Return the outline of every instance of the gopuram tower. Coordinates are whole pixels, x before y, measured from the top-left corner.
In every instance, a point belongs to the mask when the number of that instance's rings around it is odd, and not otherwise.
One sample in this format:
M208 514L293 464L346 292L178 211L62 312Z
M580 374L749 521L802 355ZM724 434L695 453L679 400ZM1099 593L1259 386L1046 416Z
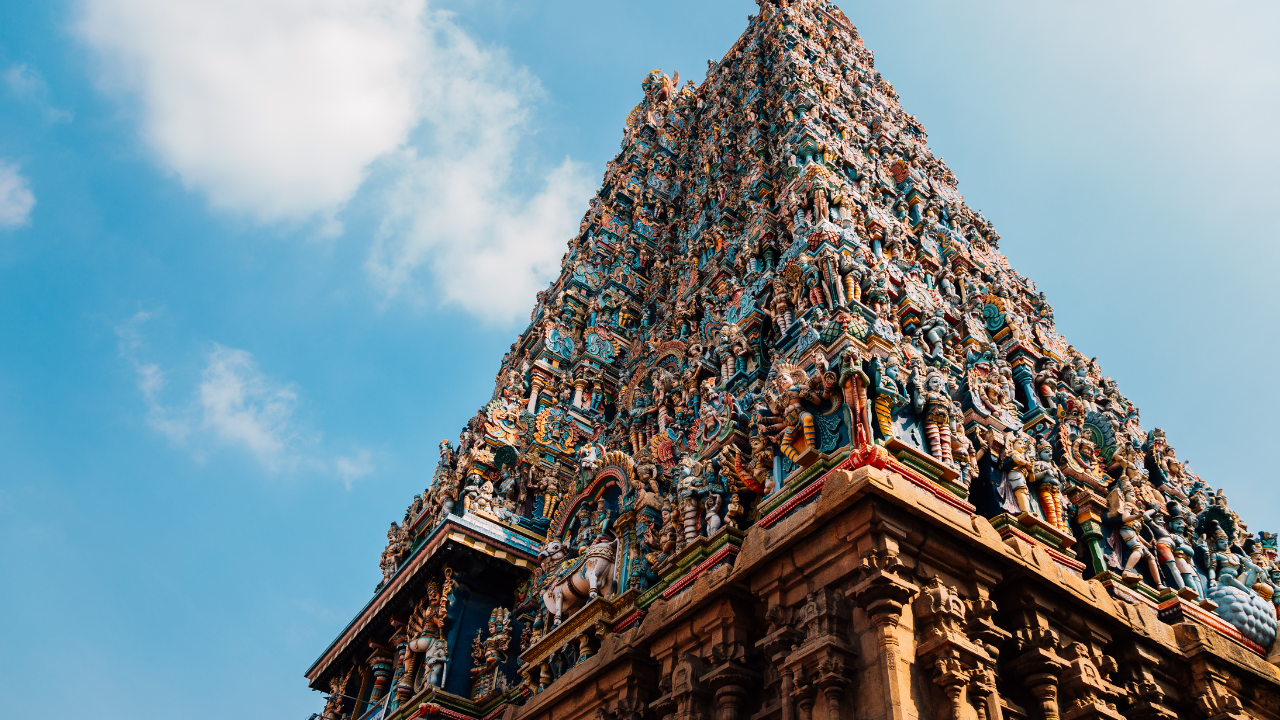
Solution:
M441 452L430 485L390 527L376 594L305 674L327 697L326 720L435 718L524 720L1037 720L1280 719L1280 674L1274 666L1280 578L1274 534L1250 530L1219 491L1180 462L1164 431L1147 428L1114 382L1059 335L1044 295L1008 264L992 224L965 205L952 172L929 151L922 123L904 111L853 27L837 7L821 0L764 0L746 31L698 87L653 71L578 234L570 240L560 276L538 298L529 323L504 359L492 397Z

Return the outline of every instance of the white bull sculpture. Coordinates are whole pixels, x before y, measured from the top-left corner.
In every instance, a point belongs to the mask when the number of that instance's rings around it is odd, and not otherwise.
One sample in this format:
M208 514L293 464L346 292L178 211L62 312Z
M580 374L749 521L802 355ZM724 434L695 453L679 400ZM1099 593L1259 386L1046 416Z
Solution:
M554 618L553 626L558 626L565 614L571 614L592 599L601 596L609 597L613 591L613 571L616 553L616 540L605 540L601 539L587 548L579 558L574 561L567 571L549 577L544 581L547 585L540 595L548 611ZM550 541L541 554L547 562L548 573L555 573L557 567L567 554L563 544L558 541Z

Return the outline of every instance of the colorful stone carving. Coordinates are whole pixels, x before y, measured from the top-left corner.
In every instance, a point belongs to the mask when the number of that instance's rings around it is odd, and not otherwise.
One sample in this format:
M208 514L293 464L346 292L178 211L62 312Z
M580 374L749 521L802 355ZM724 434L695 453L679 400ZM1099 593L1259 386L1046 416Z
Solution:
M466 523L468 543L534 543L540 550L517 597L473 605L490 620L474 637L471 698L486 701L508 691L508 645L522 631L523 693L539 693L596 649L603 629L683 586L693 568L731 554L751 526L769 527L813 497L813 489L833 468L887 467L990 523L1003 536L1038 543L1075 572L1161 607L1183 601L1218 617L1256 648L1270 648L1276 636L1277 566L1274 534L1252 534L1220 493L1179 461L1163 430L1142 431L1138 411L1094 360L1062 340L1043 292L1008 265L993 225L963 202L950 169L928 149L924 127L904 111L856 32L833 5L816 0L764 0L742 38L697 87L653 70L578 234L569 239L560 275L539 295L529 324L504 358L492 396L462 430L456 445L443 440L433 482L388 534L381 589L448 524ZM994 605L964 604L955 590L934 581L916 601L917 612L946 642L925 656L954 700L967 692L998 707L994 678L998 647L974 645L978 637L1007 638L991 621ZM409 648L429 670L413 688L444 685L444 663L469 663L443 635L448 590L428 584ZM1102 675L1110 660L1080 646L1053 661L1056 674L1069 667L1081 695L1108 703L1118 691ZM898 608L916 591L900 569L880 571ZM809 600L825 614L845 600L820 594ZM870 589L860 600L880 613L885 606Z

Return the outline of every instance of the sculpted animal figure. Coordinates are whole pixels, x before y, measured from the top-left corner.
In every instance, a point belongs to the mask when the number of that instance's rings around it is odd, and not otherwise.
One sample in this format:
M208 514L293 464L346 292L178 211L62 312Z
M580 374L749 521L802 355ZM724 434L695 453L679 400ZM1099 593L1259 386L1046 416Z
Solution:
M582 555L564 568L559 567L568 554L560 541L550 541L541 554L544 559L546 575L541 596L548 613L554 617L554 625L559 625L565 615L571 614L591 600L602 595L607 597L613 594L613 570L616 552L616 541L601 537L583 551Z

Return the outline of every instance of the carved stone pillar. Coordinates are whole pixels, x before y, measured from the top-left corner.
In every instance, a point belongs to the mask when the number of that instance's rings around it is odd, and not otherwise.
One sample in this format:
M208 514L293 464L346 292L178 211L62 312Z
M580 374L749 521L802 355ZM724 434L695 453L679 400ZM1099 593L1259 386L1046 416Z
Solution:
M794 700L802 718L809 713L817 702L822 701L826 720L839 720L843 714L841 707L846 693L851 684L848 669L852 667L856 658L856 651L849 638L850 610L844 595L824 588L809 595L804 605L795 612L796 627L804 637L803 643L792 646L791 651L781 661L790 678L791 689L790 696Z
M708 673L707 663L700 658L689 653L681 653L679 661L674 666L671 677L671 697L675 705L674 720L710 720L708 705L712 694L701 678Z
M795 720L794 707L792 699L792 695L795 689L794 678L794 674L788 669L784 669L781 674L782 678L781 687L781 714L782 720Z
M1106 657L1094 658L1083 644L1075 643L1065 649L1064 654L1069 663L1061 676L1060 685L1063 702L1062 714L1063 720L1125 720L1117 710L1116 703L1124 692L1109 682L1106 675L1115 668L1115 661Z
M760 676L731 660L719 666L701 678L712 689L715 709L714 716L715 720L743 720L742 708L749 692L748 685L758 682Z
M973 703L978 716L978 720L1003 720L1003 711L995 680L995 669L989 669L973 677Z
M373 688L369 701L370 706L374 705L381 701L388 691L393 670L393 660L391 651L381 646L374 646L376 652L367 660L374 677Z
M1166 703L1165 694L1154 676L1153 669L1159 665L1161 658L1150 649L1139 643L1126 643L1122 656L1128 675L1128 680L1125 685L1130 701L1124 716L1130 720L1174 720L1178 716Z
M535 372L531 378L531 390L528 407L528 412L532 414L536 414L538 410L538 404L542 391L548 382L545 377Z
M1002 702L997 690L996 681L996 663L999 658L1001 646L1012 636L1009 632L997 626L994 620L997 609L995 603L987 597L966 601L966 634L976 644L983 648L991 660L990 664L974 674L972 687L975 707L980 714L979 720L1003 720Z
M755 645L769 661L769 667L778 673L776 680L771 675L764 678L762 701L766 702L775 697L780 705L781 720L795 720L794 705L791 694L795 688L794 679L794 670L785 664L786 655L802 640L801 634L789 625L791 611L783 606L774 605L766 614L766 619L769 624L768 631Z
M860 580L850 593L856 604L866 612L878 639L880 680L885 717L894 720L905 720L912 715L906 707L910 691L910 681L903 671L900 645L897 634L903 608L919 590L909 579L909 569L899 561L896 553L888 550L876 550L864 557Z
M1024 650L1010 665L1011 674L1020 679L1039 706L1043 720L1059 720L1058 687L1059 678L1067 663L1055 651L1057 634L1047 628L1021 628L1015 635Z
M1253 720L1251 716L1244 711L1243 705L1239 698L1234 695L1213 690L1209 690L1196 695L1196 707L1203 713L1206 720Z
M1034 386L1032 369L1029 367L1031 360L1025 356L1020 356L1013 362L1012 375L1014 380L1022 390L1027 400L1027 406L1024 417L1040 408Z
M1011 594L1003 601L1013 629L1013 639L1018 653L1006 667L1011 677L1021 682L1035 701L1043 720L1059 720L1058 682L1068 662L1058 654L1059 636L1050 619L1052 608L1040 595L1038 589L1022 586L1008 588Z
M1057 676L1050 673L1039 673L1027 676L1024 681L1040 708L1042 717L1046 720L1059 720L1057 685Z
M1010 635L990 623L990 614L994 613L994 605L989 600L966 603L955 588L943 584L940 579L934 578L920 592L913 604L919 638L916 650L919 668L933 668L934 682L942 691L950 707L950 720L960 720L972 716L965 708L970 705L986 720L990 720L991 709L1000 714L1000 702L994 691L995 646Z
M1188 691L1205 720L1247 720L1252 717L1245 711L1243 703L1237 693L1238 683L1233 677L1229 669L1220 665L1218 659L1210 649L1211 644L1205 637L1213 631L1193 623L1179 623L1174 628L1179 647L1191 662L1191 682Z
M851 713L847 714L842 711L844 697L850 682L847 678L843 676L844 668L840 666L836 671L819 678L819 687L827 705L827 720L842 720L853 717Z
M812 712L816 699L816 688L807 682L798 683L792 694L792 696L797 710L798 720L813 720Z
M657 688L656 667L648 651L633 647L628 647L617 655L626 666L626 680L613 687L610 715L614 720L653 720L654 714L650 711L651 705L650 700Z
M405 699L412 694L412 686L408 687L408 694L402 694L401 686L403 685L406 673L406 658L409 653L408 646L408 639L405 634L403 626L393 635L392 640L395 644L394 674L391 683L395 695L391 700L389 708L398 708L401 701Z
M1101 520L1106 512L1106 501L1096 494L1084 488L1075 489L1071 499L1077 508L1077 521L1082 531L1081 544L1084 550L1084 559L1090 567L1085 576L1094 577L1108 570L1102 545L1103 535Z

